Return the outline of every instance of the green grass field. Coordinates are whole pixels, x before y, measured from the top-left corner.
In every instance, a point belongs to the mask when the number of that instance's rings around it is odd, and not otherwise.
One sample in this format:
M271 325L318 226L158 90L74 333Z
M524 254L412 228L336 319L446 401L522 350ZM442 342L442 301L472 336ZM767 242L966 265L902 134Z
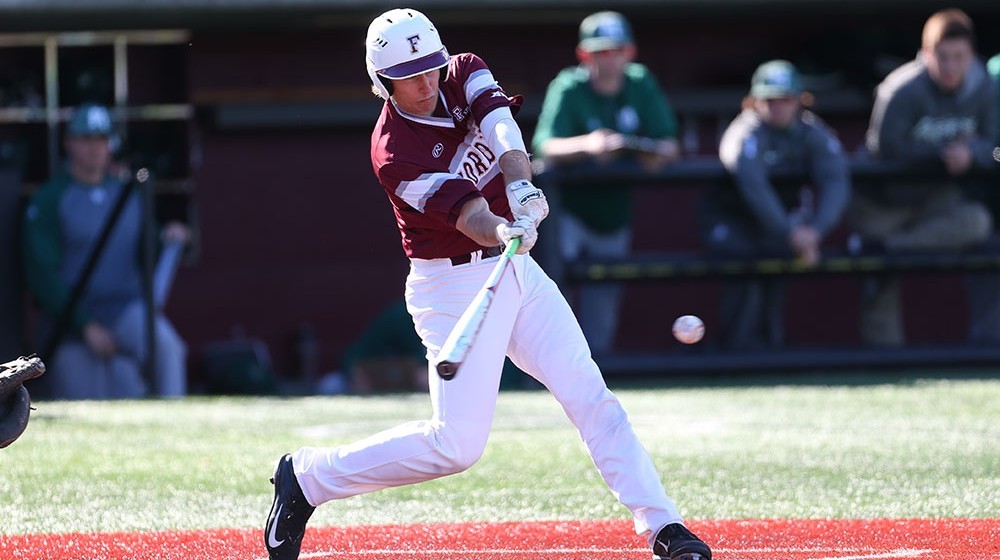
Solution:
M687 518L698 519L771 518L1000 518L1000 379L913 380L880 384L616 389L637 430L658 464L669 492ZM0 534L260 527L272 499L268 479L276 459L283 453L303 445L323 446L346 443L404 421L425 418L430 412L426 394L367 397L264 398L191 398L181 401L83 402L38 402L24 437L0 453ZM493 520L626 519L627 511L611 498L571 425L548 392L502 392L490 443L482 460L466 473L415 486L389 490L319 507L310 526Z

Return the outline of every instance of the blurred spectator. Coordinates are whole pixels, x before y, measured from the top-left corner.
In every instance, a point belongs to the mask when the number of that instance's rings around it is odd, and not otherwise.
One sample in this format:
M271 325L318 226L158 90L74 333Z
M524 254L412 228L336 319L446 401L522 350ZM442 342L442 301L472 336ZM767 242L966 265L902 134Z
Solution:
M415 331L412 317L407 310L405 300L400 299L377 314L359 336L345 351L343 359L343 371L348 374L353 391L357 393L396 391L428 390L428 370L425 347Z
M1000 105L1000 53L995 55L988 61L987 66L988 73L994 85L997 104ZM998 131L1000 131L1000 122L998 122ZM998 146L1000 146L1000 142L998 142Z
M807 266L815 265L821 257L821 242L839 222L850 195L849 169L841 145L834 132L813 113L802 108L805 95L797 69L787 61L775 60L761 64L753 74L749 96L744 100L742 110L725 131L720 146L720 159L733 178L733 185L721 186L702 202L700 228L706 246L712 254L743 259L767 257L796 258ZM726 286L720 306L721 345L733 349L779 348L784 342L784 322L785 278L756 276L752 278L733 280ZM801 181L775 181L770 177L775 168L807 172L812 189L805 188Z
M634 62L637 52L630 26L620 13L604 11L590 15L581 22L576 52L580 65L563 70L549 85L533 140L534 154L554 164L570 164L588 161L601 164L624 159L635 159L651 170L678 158L677 120L655 78L645 66ZM559 217L561 254L567 261L585 256L597 257L622 256L629 252L631 244L631 187L615 184L575 187L562 193L562 211ZM610 282L580 287L576 313L593 352L601 353L611 349L617 326L621 287Z
M134 193L125 205L73 313L67 334L52 356L44 356L50 367L47 382L52 398L75 399L133 398L144 396L149 390L140 372L146 345L140 257L142 222L142 206L139 193ZM111 172L113 127L107 108L95 105L83 105L74 113L66 129L65 147L68 157L67 169L44 184L33 196L26 212L23 235L26 282L44 315L41 341L51 336L105 222L124 187L122 180ZM164 315L156 314L155 393L162 396L180 396L186 393L186 346ZM189 233L185 225L171 222L162 233L163 240L187 241Z
M967 287L970 304L969 340L976 343L993 344L1000 342L1000 272L980 272L968 275ZM995 180L979 180L977 186L982 199L987 205L994 220L994 230L989 243L995 247L1000 247L1000 237L997 233L998 224L996 217L1000 215L1000 193L997 192ZM987 64L987 71L990 77L994 92L994 100L997 122L994 129L997 133L994 143L1000 147L1000 54L996 54ZM1000 152L994 152L994 159L1000 161Z
M426 391L428 387L428 365L425 348L414 328L413 318L409 313L403 298L384 308L370 321L362 332L344 351L340 370L326 374L317 386L317 392L324 394L336 394L350 392L360 394L407 391ZM505 360L501 380L501 389L522 389L539 387L536 382L511 362L509 358Z
M984 65L975 55L973 21L957 8L935 12L924 25L921 49L916 58L895 70L878 86L867 137L867 147L875 157L907 162L915 166L943 168L954 179L887 184L859 191L849 205L847 217L850 227L859 235L853 248L857 251L958 251L986 240L992 230L992 217L985 205L972 199L961 179L973 168L993 167L992 151L997 131L995 99ZM861 339L872 345L898 346L905 343L898 278L892 277L868 278L863 289Z

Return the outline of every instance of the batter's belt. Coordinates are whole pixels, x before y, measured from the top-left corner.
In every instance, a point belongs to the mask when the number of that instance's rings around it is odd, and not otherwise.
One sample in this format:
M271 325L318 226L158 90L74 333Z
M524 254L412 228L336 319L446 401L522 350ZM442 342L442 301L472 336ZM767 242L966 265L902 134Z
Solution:
M475 251L471 253L450 257L450 260L453 266L465 264L476 261L477 262L483 259L500 256L503 252L503 246L494 246Z

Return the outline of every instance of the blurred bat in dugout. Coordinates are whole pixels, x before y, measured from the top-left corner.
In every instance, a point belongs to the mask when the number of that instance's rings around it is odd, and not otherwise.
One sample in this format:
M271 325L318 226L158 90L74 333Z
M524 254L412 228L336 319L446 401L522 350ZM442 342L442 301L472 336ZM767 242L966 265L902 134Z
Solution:
M172 287L184 250L185 242L176 240L165 241L155 268L153 278L153 293L154 305L157 310L162 310Z
M484 284L476 294L447 337L437 357L436 371L443 380L450 380L454 378L462 364L470 348L474 342L493 299L496 287L506 267L507 263L519 246L521 238L513 238L502 253Z
M631 135L625 135L622 149L636 152L649 153L653 153L654 154L659 152L660 141L655 139Z

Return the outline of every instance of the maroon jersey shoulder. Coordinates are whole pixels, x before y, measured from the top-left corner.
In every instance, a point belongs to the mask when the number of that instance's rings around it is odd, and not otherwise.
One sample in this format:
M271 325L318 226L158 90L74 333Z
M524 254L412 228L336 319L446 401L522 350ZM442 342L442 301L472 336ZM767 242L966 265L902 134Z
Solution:
M464 109L472 114L478 122L491 111L499 107L509 107L514 114L518 112L523 102L523 95L508 96L495 78L483 59L472 53L463 53L452 56L448 69L449 74L442 86L442 90L449 89L458 90L451 93L456 99L464 99L468 105Z
M385 103L371 137L371 159L374 172L393 206L406 255L416 258L439 258L455 256L476 250L480 247L454 227L462 206L471 198L483 196L497 215L510 217L497 155L488 146L477 125L485 114L499 107L510 107L517 100L506 96L481 58L469 53L452 56L446 77L441 84L439 112L431 116L417 116L403 113L390 101Z

